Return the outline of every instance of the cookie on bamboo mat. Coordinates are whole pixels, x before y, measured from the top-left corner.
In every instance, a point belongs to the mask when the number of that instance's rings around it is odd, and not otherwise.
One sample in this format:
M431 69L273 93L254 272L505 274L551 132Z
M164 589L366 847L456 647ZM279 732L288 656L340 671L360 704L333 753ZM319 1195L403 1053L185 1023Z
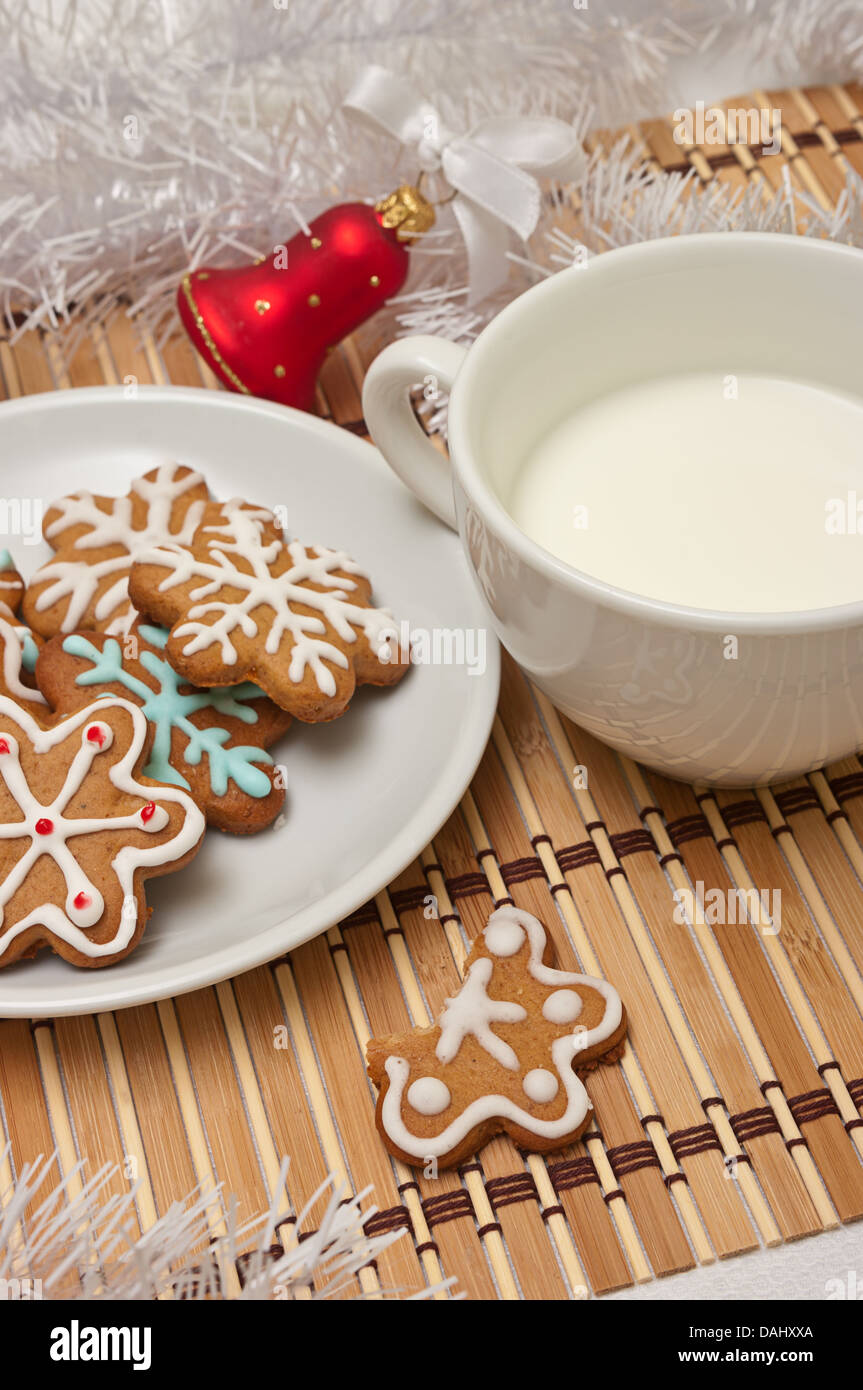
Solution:
M149 728L142 711L128 700L101 699L46 729L5 695L0 697L0 967L48 946L72 964L88 967L106 966L126 956L140 940L149 914L145 896L145 880L180 868L194 856L206 826L201 811L186 791L156 783L140 773L148 752Z
M525 1151L546 1152L572 1143L586 1127L592 1106L578 1073L619 1055L626 1033L626 1017L617 991L603 980L550 967L546 930L536 918L511 906L496 910L469 953L463 987L446 1005L436 1025L370 1041L367 1048L368 1072L379 1091L375 1122L388 1148L397 1158L416 1166L434 1160L440 1168L460 1163L496 1134L505 1131Z
M103 497L84 491L65 497L48 508L43 521L43 535L56 552L55 558L39 568L27 586L22 615L33 630L47 638L60 631L69 632L82 628L106 631L115 635L127 632L135 616L128 597L128 575L132 558L138 550L158 543L184 543L191 538L202 517L209 490L200 474L177 464L167 462L134 481L126 497Z
M285 778L265 749L283 734L292 720L250 682L211 690L193 687L176 674L165 657L167 630L138 622L123 639L89 631L57 636L46 643L37 662L37 677L41 689L54 710L66 712L105 694L123 697L139 705L153 728L153 744L144 772L148 777L189 790L212 826L235 834L254 833L275 821L285 802Z
M130 575L130 593L135 606L151 620L171 628L166 650L170 664L189 681L202 686L233 684L247 678L261 686L274 702L300 719L313 722L335 718L345 711L357 684L390 685L398 681L409 665L393 640L396 629L391 613L371 606L371 583L345 553L283 540L257 518L261 515L235 501L219 505L218 513L201 525L191 545L154 547L137 557Z
M29 629L18 621L17 615L25 587L24 582L8 550L0 548L0 694L8 695L37 718L47 714L47 706L44 698L36 687L34 672L39 646Z

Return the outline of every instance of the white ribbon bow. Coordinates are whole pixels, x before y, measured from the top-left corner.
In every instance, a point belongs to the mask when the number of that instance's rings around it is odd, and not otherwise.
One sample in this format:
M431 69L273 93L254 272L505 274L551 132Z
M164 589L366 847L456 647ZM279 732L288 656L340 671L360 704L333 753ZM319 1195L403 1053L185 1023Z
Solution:
M421 97L407 81L378 66L369 66L360 75L343 102L346 109L376 130L384 130L405 145L415 145L421 169L428 173L439 172L457 195L451 203L467 250L469 279L468 303L473 304L487 295L506 279L508 271L507 252L510 230L524 242L534 231L540 214L541 192L536 176L573 179L581 172L586 159L572 127L553 117L504 117L485 120L463 137L445 128L435 108Z

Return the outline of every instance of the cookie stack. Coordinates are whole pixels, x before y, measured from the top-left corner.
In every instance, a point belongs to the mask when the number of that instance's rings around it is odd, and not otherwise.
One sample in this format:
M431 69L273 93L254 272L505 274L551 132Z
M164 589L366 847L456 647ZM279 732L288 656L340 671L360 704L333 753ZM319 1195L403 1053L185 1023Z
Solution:
M286 539L272 511L238 499L215 501L199 472L166 463L134 481L127 496L112 499L81 492L57 501L45 514L42 533L57 553L25 585L6 550L0 556L0 967L49 946L70 963L91 967L114 963L139 942L149 913L144 896L145 879L181 868L199 848L206 825L239 835L259 831L278 819L285 801L286 771L267 751L295 719L316 723L343 715L358 684L394 685L408 667L390 613L372 606L370 581L345 553Z

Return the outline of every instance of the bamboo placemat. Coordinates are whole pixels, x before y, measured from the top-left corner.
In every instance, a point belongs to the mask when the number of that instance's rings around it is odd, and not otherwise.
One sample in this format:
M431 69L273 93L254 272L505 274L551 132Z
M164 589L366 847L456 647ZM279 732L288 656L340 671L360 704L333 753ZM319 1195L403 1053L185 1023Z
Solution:
M368 1228L405 1233L357 1282L367 1293L396 1286L411 1292L451 1276L469 1298L563 1298L599 1295L736 1254L823 1231L863 1215L863 893L863 762L856 756L777 790L705 792L660 777L615 754L556 713L507 658L493 736L470 791L423 855L371 903L291 955L221 985L149 1006L83 1018L0 1022L0 1106L12 1157L0 1187L27 1161L58 1149L61 1167L119 1165L112 1191L139 1177L137 1215L141 1230L198 1184L222 1182L247 1217L267 1206L279 1182L279 1155L292 1156L284 1200L298 1213L330 1170L355 1190L372 1183L379 1211ZM501 901L513 901L547 922L561 967L605 975L621 988L632 1024L621 1065L597 1069L589 1080L595 1118L582 1143L546 1159L525 1155L501 1138L460 1170L431 1181L391 1161L377 1137L363 1056L367 1035L428 1022L458 985L469 943ZM786 165L794 184L827 208L839 195L848 165L863 174L863 87L849 86L750 94L723 105L777 107L782 113L782 154L770 157L740 145L683 148L672 139L672 119L650 121L629 132L659 168L694 168L701 180L778 182ZM0 348L0 384L6 396L125 380L216 387L214 378L180 337L160 349L120 314L82 341L68 366L53 342L33 334ZM751 925L688 928L673 921L674 892L701 881L709 889L782 889L782 931L772 936ZM349 341L331 355L322 379L319 408L339 424L362 434L360 381L376 346ZM427 895L436 895L440 919L425 917ZM588 770L588 791L571 776L579 764Z

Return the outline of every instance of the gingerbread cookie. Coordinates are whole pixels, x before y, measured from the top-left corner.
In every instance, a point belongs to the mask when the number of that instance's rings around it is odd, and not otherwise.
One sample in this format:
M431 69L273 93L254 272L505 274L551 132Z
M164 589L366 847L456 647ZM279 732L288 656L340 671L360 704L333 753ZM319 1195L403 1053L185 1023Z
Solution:
M0 548L0 693L9 695L24 708L38 717L47 713L46 701L36 686L33 674L38 653L38 645L29 629L18 621L17 614L25 588L24 581L16 568L8 550Z
M251 678L282 708L311 723L336 717L345 711L357 684L389 685L401 678L408 665L392 650L393 618L388 612L371 607L371 582L344 553L282 540L262 518L267 513L251 511L234 501L219 505L218 514L204 521L190 545L157 546L137 556L130 576L130 594L137 608L152 620L171 628L166 650L169 663L188 680L200 686L220 686Z
M291 719L251 683L216 689L198 689L181 680L164 657L167 631L137 621L124 639L86 632L55 636L42 648L37 667L38 684L54 709L66 712L105 694L123 697L139 705L153 728L153 745L144 772L148 777L189 790L212 826L234 833L252 833L272 823L280 813L285 800L284 777L264 748L282 735Z
M2 548L0 552L0 615L13 619L18 613L25 588L23 579L16 567L13 559L8 549Z
M98 701L46 729L10 699L0 695L0 967L47 946L71 963L92 968L120 960L138 943L149 915L144 892L144 880L179 868L194 856L206 825L201 812L187 792L155 783L138 772L147 754L148 724L141 710L129 701L111 698Z
M532 915L509 906L495 910L467 958L465 979L456 997L448 1000L437 1024L368 1043L368 1072L380 1089L375 1120L388 1149L404 1162L418 1166L434 1159L440 1168L462 1162L497 1133L505 1131L526 1151L547 1152L577 1140L588 1122L591 1103L577 1072L590 1070L601 1057L608 1061L620 1051L626 1032L625 1012L616 990L601 979L551 968L546 962L548 947L544 926Z
M63 498L48 509L43 520L43 535L57 552L55 558L37 570L26 590L23 613L28 624L43 637L84 628L102 630L115 635L127 633L135 616L127 591L129 568L136 551L158 544L189 541L202 518L209 491L201 475L188 468L167 462L134 481L126 497L110 498L82 492Z

